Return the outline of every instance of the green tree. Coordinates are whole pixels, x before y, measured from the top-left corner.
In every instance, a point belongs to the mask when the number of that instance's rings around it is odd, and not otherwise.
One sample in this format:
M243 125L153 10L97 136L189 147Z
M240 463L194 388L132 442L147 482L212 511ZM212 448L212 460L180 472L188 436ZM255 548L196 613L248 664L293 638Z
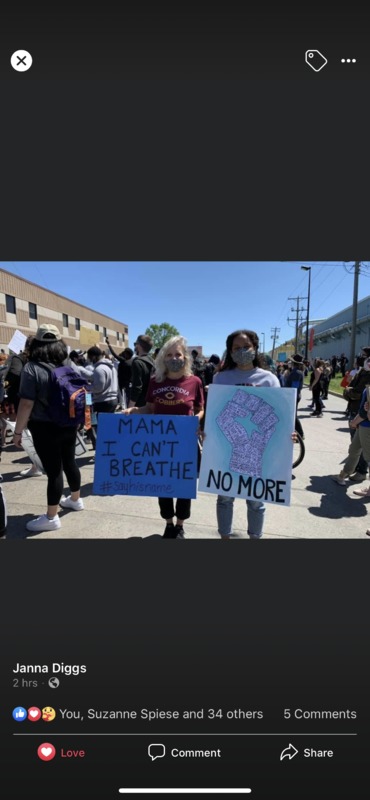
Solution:
M146 329L145 334L151 337L153 341L154 348L161 348L167 340L174 336L179 336L180 334L178 330L173 326L166 322L159 324L153 324Z

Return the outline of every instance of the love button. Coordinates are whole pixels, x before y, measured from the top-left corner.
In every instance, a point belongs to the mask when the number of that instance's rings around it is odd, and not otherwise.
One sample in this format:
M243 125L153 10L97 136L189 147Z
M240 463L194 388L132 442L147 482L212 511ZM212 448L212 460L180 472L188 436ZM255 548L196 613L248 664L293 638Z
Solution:
M65 750L63 747L61 750L61 758L84 758L86 754L84 750L70 749Z
M56 753L55 747L51 743L44 742L39 746L37 750L37 754L40 759L44 761L50 761L55 757Z

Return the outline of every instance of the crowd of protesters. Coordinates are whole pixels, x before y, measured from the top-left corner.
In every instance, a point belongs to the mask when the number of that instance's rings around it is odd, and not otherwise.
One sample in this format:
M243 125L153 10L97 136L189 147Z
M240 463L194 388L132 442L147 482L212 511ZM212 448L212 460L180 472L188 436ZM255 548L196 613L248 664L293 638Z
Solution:
M121 353L114 350L107 336L105 352L99 344L84 350L68 350L56 325L44 324L27 340L23 351L8 357L0 352L0 405L1 445L6 443L6 420L15 420L13 444L20 448L25 429L31 433L38 460L20 474L26 478L47 474L46 512L27 523L27 530L34 532L58 530L61 526L57 507L81 512L85 507L80 495L81 474L76 461L75 450L78 425L65 429L51 421L48 414L48 394L50 390L50 372L63 365L67 365L78 374L91 394L91 424L82 431L95 451L99 416L106 413L141 414L184 414L196 416L198 420L197 436L201 453L209 385L241 385L291 388L296 389L296 431L304 440L304 434L298 413L304 383L308 381L312 394L311 415L320 418L328 395L331 379L339 373L342 377L351 439L348 457L339 475L331 476L341 485L346 485L347 479L356 482L366 480L370 458L370 433L366 389L370 384L370 348L364 348L350 371L345 353L327 360L318 358L307 362L299 352L292 355L288 361L276 364L259 352L259 340L256 332L246 329L235 331L227 337L225 350L221 357L215 353L205 359L196 349L189 353L185 339L180 336L173 337L153 353L153 341L144 333L137 337L133 350L127 347ZM160 513L166 524L163 538L185 538L184 524L191 514L191 501L181 498L158 498ZM234 497L218 495L216 506L218 531L221 539L229 539L232 535ZM247 531L250 538L262 538L266 506L264 502L247 500ZM166 406L165 392L169 380L174 388L176 401ZM64 474L71 492L63 497ZM360 494L370 495L370 487ZM185 389L187 402L183 402Z

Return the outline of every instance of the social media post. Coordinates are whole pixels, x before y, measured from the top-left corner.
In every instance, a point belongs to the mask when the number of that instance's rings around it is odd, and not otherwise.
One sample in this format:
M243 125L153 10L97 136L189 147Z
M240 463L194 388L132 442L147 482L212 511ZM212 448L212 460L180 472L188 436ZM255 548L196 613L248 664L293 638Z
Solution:
M227 540L366 539L369 533L367 520L369 415L367 389L370 383L370 262L212 262L211 263L43 262L2 263L0 273L1 343L1 450L2 536L6 539L126 539L143 538ZM247 314L244 306L256 271L269 292L260 293ZM240 291L227 303L219 288L226 273L232 273ZM190 314L195 287L207 296L199 317ZM121 295L129 284L132 298L140 296L140 303L122 304ZM68 298L59 292L67 284L72 289ZM355 293L355 302L348 307L348 297Z
M366 174L368 57L365 18L350 11L313 18L272 9L260 16L231 8L197 13L148 9L57 17L25 13L1 24L0 90L2 101L2 240L0 269L1 435L0 529L3 546L2 571L2 787L4 796L116 797L126 794L249 794L259 797L365 797L368 741L366 548L367 534L367 430L368 263L343 259L367 254ZM65 359L58 365L43 357L53 351ZM183 539L183 546L161 545L161 539Z
M54 796L78 796L85 789L97 797L165 790L235 793L247 790L256 797L311 795L319 788L317 796L361 796L367 749L367 710L364 701L366 666L359 666L363 644L359 645L359 623L354 623L347 598L340 594L342 576L330 580L340 625L333 620L333 604L327 600L327 587L332 561L323 550L318 563L318 548L307 542L301 555L286 556L283 571L276 542L270 564L262 557L209 556L209 548L200 544L199 553L165 551L158 560L156 543L150 541L148 558L136 541L125 556L119 542L105 542L98 552L101 569L86 568L86 547L91 548L90 563L95 563L94 543L75 542L71 564L70 546L56 541L56 558L45 543L41 555L33 549L18 571L18 580L24 582L29 571L59 562L53 578L53 602L45 600L45 580L37 580L27 609L19 597L13 602L19 619L17 647L10 625L5 632L2 680L6 702L2 719L5 760L12 773L21 762L30 786L41 796L48 796L52 784ZM11 796L19 797L25 788L13 781ZM356 579L366 586L366 563ZM357 682L347 680L355 661ZM38 661L27 657L36 652Z
M274 262L231 263L130 263L6 262L1 273L8 327L4 342L3 448L2 453L3 540L54 542L21 557L10 549L4 558L22 588L12 611L21 645L14 649L14 631L8 629L4 643L7 655L6 684L11 695L4 724L9 764L22 758L35 778L49 760L61 795L86 785L98 797L139 790L245 790L262 797L274 791L293 796L304 787L308 797L320 781L337 793L353 790L354 764L360 777L366 745L364 687L366 669L349 681L363 650L363 624L355 624L342 581L355 580L356 607L365 608L362 546L352 539L366 540L366 477L361 481L340 463L357 455L358 438L366 446L367 393L366 262ZM245 323L245 299L256 271L271 288L272 305L264 295L253 303L253 321ZM218 287L227 271L236 276L241 292L228 309ZM195 281L202 292L202 279L208 299L201 321L189 314ZM354 426L343 383L363 382ZM140 303L119 316L121 288L130 281L133 297L140 290ZM339 547L350 544L356 570L334 570ZM356 284L358 293L356 339L352 336L355 308L338 308L341 283L344 301ZM255 538L270 541L271 551L233 552ZM245 542L226 553L209 540ZM183 310L174 317L164 316L181 292ZM158 542L164 539L184 540L183 552ZM56 291L67 280L75 289L70 299ZM24 598L31 579L31 604L26 612ZM150 317L154 297L158 299L157 318ZM127 553L121 550L124 540L132 542ZM136 551L144 540L149 553ZM320 318L322 303L330 316ZM275 325L267 326L279 307ZM11 373L17 372L15 393Z

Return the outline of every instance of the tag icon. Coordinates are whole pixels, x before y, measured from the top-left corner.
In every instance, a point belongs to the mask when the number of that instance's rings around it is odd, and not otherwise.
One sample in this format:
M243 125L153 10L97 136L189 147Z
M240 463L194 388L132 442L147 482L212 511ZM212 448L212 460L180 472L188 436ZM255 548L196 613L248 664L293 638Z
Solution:
M328 62L321 52L317 50L307 50L305 54L305 61L315 72L319 72Z

